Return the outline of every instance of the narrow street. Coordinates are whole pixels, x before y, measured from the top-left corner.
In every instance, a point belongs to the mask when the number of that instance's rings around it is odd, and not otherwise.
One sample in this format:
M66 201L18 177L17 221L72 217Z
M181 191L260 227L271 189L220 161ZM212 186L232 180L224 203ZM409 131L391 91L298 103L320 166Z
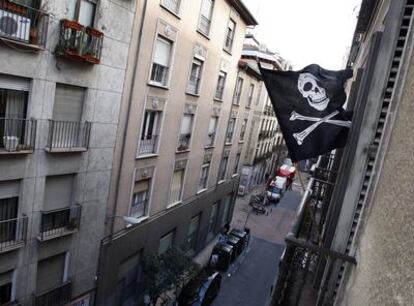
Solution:
M295 217L297 207L300 201L300 193L295 186L293 191L287 191L277 206L273 205L268 207L268 215L261 214L257 215L252 212L248 202L250 194L237 199L231 227L234 228L243 228L247 218L247 227L251 229L251 239L249 247L229 270L228 274L224 277L219 295L215 300L213 306L259 306L266 305L269 300L272 286L278 271L278 261L284 250L284 238L288 232Z

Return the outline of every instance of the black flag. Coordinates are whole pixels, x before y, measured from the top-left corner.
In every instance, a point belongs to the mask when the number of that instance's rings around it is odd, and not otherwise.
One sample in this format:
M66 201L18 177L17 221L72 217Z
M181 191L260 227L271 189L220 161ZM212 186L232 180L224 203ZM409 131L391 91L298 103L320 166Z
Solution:
M261 73L274 109L292 161L297 161L315 157L345 145L349 129L351 125L351 112L344 112L343 105L347 99L344 87L346 80L352 76L352 70L331 71L324 69L317 65L312 64L299 71L282 71L268 70L260 67Z

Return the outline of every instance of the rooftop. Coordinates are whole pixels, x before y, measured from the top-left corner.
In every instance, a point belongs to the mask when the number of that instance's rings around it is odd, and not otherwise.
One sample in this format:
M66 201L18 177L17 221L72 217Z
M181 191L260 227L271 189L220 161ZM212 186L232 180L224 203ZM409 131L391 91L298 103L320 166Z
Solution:
M245 22L247 26L254 26L258 25L258 23L254 16L252 14L244 4L241 0L226 0L230 5L234 7L235 10L239 13L241 17Z

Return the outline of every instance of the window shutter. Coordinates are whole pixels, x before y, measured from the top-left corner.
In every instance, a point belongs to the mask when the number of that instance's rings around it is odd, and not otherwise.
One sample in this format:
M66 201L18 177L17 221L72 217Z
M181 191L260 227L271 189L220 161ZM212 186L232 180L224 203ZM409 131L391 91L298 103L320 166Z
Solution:
M44 210L51 210L61 208L69 207L71 203L73 186L74 179L74 175L62 175L60 176L50 176L46 178L45 194L44 203Z
M0 75L0 88L21 91L29 91L30 86L30 82L29 79L21 78L8 75Z
M56 87L54 108L53 109L53 119L57 121L69 121L80 122L82 114L85 89L83 88L77 87L58 84Z
M137 193L147 191L149 190L149 180L140 180L142 181L135 182L134 189L134 193Z
M163 39L159 38L158 38L156 42L155 52L154 57L154 62L160 65L167 67L169 66L170 57L171 49L171 43Z
M38 263L37 276L37 283L36 292L40 293L55 287L63 282L64 269L65 261L65 254L60 254L43 260Z

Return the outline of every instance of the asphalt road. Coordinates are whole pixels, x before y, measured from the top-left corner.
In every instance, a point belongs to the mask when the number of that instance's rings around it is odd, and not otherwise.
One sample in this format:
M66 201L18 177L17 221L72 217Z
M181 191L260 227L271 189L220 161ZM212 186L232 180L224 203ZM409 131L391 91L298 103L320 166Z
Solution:
M287 191L277 206L273 206L269 211L269 215L260 215L250 214L247 225L251 230L252 237L249 247L230 268L227 275L224 276L220 292L212 305L215 306L265 306L270 300L271 287L273 284L277 275L279 259L284 249L283 238L287 233L294 219L296 210L299 204L301 197L300 193L296 191ZM247 203L248 195L247 197L238 199L236 203L235 214L233 218L232 226L237 227L244 223L249 208Z

